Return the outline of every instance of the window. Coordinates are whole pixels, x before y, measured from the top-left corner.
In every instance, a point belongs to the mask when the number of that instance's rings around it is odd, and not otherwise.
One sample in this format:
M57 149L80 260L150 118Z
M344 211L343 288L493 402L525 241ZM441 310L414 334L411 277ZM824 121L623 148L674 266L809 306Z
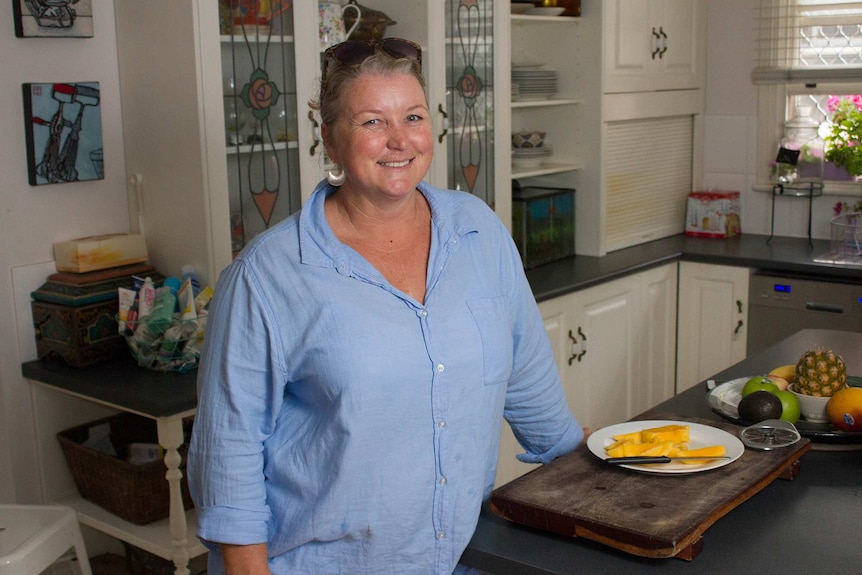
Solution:
M847 0L761 0L758 17L759 39L757 65L751 77L759 87L759 163L758 180L762 185L769 182L769 162L773 160L787 120L800 108L809 108L812 117L821 123L820 135L825 138L829 135L831 117L830 96L862 94L862 2ZM842 183L828 172L825 177L827 191L844 194L862 190L862 185L848 182Z

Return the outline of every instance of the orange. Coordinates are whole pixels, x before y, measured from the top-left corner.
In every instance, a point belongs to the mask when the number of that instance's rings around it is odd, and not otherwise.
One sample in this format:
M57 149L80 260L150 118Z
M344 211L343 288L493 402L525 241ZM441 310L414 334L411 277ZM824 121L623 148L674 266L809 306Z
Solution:
M844 431L862 431L862 388L851 387L847 387L837 391L830 399L826 409L828 417L833 426Z

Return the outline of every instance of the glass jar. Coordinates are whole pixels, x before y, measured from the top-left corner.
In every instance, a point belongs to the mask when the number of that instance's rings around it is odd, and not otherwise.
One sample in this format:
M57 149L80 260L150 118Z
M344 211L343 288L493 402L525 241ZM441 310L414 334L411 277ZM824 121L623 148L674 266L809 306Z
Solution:
M800 106L795 109L795 116L785 123L784 136L780 143L779 153L776 162L776 183L784 185L797 184L822 183L823 178L824 156L824 141L819 135L819 124L812 116L813 106Z

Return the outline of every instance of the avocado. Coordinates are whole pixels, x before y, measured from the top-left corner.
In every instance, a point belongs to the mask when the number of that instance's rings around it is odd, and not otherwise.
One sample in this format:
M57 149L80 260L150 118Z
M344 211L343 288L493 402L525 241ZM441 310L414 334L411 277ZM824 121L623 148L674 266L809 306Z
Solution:
M769 419L779 419L782 413L782 404L780 399L775 395L767 391L756 391L741 399L737 407L738 412L741 419L754 423Z

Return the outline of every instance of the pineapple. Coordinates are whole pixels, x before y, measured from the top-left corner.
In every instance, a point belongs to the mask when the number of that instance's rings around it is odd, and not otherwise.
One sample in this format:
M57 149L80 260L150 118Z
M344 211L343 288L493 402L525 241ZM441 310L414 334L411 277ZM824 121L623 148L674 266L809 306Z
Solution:
M846 367L842 358L831 350L810 350L805 352L797 362L795 388L800 394L822 397L830 397L837 391L846 386Z

